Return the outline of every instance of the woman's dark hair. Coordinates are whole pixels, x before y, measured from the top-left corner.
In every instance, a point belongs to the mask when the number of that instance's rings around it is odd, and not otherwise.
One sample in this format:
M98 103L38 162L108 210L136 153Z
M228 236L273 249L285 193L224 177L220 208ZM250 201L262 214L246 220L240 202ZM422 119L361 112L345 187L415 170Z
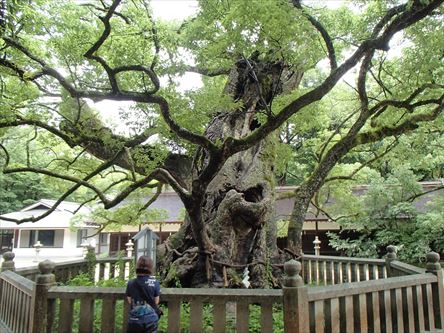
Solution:
M153 261L150 257L146 256L142 256L137 260L136 267L136 274L139 275L144 275L144 274L148 275L152 275L153 273Z

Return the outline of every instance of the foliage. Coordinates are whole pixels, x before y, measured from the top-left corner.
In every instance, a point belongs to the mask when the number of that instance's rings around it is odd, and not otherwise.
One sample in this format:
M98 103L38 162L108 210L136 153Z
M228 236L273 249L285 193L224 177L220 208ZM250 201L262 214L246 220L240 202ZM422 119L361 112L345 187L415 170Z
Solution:
M70 279L66 284L66 285L71 286L94 286L95 284L93 280L92 281L89 273L81 273Z
M362 195L356 197L352 195L339 197L331 211L339 211L346 216L338 221L345 230L342 235L330 234L330 244L337 249L349 255L364 257L377 257L385 253L386 245L394 245L398 247L398 257L405 261L418 262L424 260L426 253L431 250L442 251L444 242L442 236L444 229L443 220L444 216L441 204L443 200L443 190L435 192L433 196L420 196L416 201L423 200L419 208L415 206L414 198L423 191L418 183L417 178L412 171L404 166L394 171L385 179L373 171L369 186ZM351 239L345 235L351 229L358 231L360 235L356 238Z
M33 173L0 173L0 214L16 211L34 203L41 199L55 199L61 194L46 176ZM17 129L16 131L10 131L0 132L0 143L13 154L15 161L13 166L18 167L30 163L41 163L39 164L49 163L50 159L45 157L44 150L45 150L43 145L34 141L35 135L34 131L30 130ZM27 140L26 146L16 145L14 141L19 138ZM28 149L39 151L40 156L29 154ZM4 165L7 161L5 156L0 155L0 164Z
M279 238L283 238L287 236L288 232L288 227L289 221L282 220L278 220L277 223L277 237Z
M42 198L53 198L52 194L45 185L42 184L42 180L39 175L29 174L22 174L8 175L0 174L0 188L2 189L0 192L0 214L10 213L21 209L36 202L37 201Z

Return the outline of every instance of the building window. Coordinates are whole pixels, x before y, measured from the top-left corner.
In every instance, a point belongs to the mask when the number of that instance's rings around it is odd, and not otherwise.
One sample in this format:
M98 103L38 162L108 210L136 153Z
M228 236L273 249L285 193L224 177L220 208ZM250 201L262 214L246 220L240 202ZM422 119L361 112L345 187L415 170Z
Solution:
M20 230L20 248L30 248L34 247L34 245L38 240L45 247L63 247L64 237L64 230Z
M3 253L7 251L11 251L12 250L13 240L14 235L13 230L0 230L0 253Z
M99 247L98 252L102 254L105 253L109 253L109 234L107 233L100 233L99 236Z
M53 247L55 244L55 231L53 230L41 230L38 232L38 236L37 238L43 245L44 246Z
M55 243L55 231L53 230L31 230L30 232L29 243L29 247L33 247L35 243L37 243L39 240L41 244L46 247L54 247Z
M79 229L77 232L77 247L80 247L82 243L87 242L88 230L86 229Z
M100 233L99 236L99 243L102 245L108 245L108 238L109 234L107 233Z

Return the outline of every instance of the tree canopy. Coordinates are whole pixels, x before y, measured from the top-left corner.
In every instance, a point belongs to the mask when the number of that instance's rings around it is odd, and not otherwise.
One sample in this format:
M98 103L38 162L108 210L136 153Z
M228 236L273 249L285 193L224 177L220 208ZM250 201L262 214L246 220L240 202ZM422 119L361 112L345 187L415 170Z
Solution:
M200 0L197 15L182 22L167 22L154 18L148 1L19 1L2 1L0 28L1 40L0 71L1 75L0 126L3 135L22 127L35 129L34 141L48 148L47 153L54 162L43 164L38 161L18 160L9 143L0 143L4 174L33 173L48 176L68 183L58 202L83 189L86 200L99 200L105 209L114 207L140 189L153 186L153 180L170 185L180 196L187 211L187 222L177 237L183 236L180 249L195 248L198 255L193 260L194 282L215 281L220 273L216 267L217 258L249 266L277 256L265 253L264 248L275 233L272 223L268 222L276 169L285 170L285 161L276 162L276 153L290 154L285 144L304 147L304 167L298 173L295 207L290 221L288 253L299 253L302 225L309 202L339 164L359 148L380 144L379 156L404 134L419 130L427 136L428 125L442 128L442 111L444 107L443 43L444 37L442 0L410 0L406 2L362 1L336 8L310 7L298 0L252 1ZM131 133L123 134L107 121L107 109L100 114L93 104L104 100L123 102L120 122L130 125ZM180 89L178 79L189 71L202 75L203 87L185 91ZM245 246L215 258L231 236L217 234L226 228L231 230ZM265 276L265 269L258 268L251 276ZM346 75L354 71L356 81L349 83ZM102 177L111 177L112 183L99 182ZM27 155L39 154L28 145ZM54 145L62 147L58 152L49 150ZM281 130L281 145L276 139ZM14 145L24 143L18 137ZM171 254L172 263L178 258Z

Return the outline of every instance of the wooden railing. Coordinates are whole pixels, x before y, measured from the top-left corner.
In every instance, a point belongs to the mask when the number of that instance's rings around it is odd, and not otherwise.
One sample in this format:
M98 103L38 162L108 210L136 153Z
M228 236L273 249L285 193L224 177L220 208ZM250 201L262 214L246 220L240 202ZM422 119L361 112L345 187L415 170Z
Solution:
M304 255L301 260L302 264L302 275L306 284L315 285L330 285L354 282L374 280L382 279L387 277L386 261L381 259L348 258L344 257L324 256Z
M80 332L94 332L93 326L95 318L95 314L100 313L98 325L101 332L126 332L126 327L128 308L128 304L124 300L124 288L79 287L57 286L48 289L48 299L50 303L54 305L52 309L57 315L58 320L48 323L48 331L53 332L72 332L74 327ZM115 320L119 315L118 310L121 316L120 320ZM76 302L79 305L75 306Z
M443 276L437 253L427 254L427 266L425 270L396 261L396 253L390 253L386 260L369 260L346 258L305 256L301 263L294 260L284 263L285 276L282 290L236 289L163 289L161 299L166 305L166 311L167 331L173 333L185 331L194 332L205 332L203 322L210 322L215 333L235 330L240 333L251 332L251 317L248 310L253 307L260 307L260 332L279 332L273 318L274 310L279 309L283 312L284 333L369 332L419 332L444 330L444 299ZM128 305L124 298L124 288L108 288L56 286L54 276L55 265L50 262L43 262L35 284L12 272L0 273L1 300L0 313L0 331L22 332L16 325L22 321L16 318L16 311L25 300L30 304L30 311L22 310L17 316L28 316L29 332L70 332L74 330L81 332L126 332ZM314 286L304 283L304 278L312 276L323 286ZM189 316L189 327L181 327L184 316ZM185 313L181 313L184 304L188 304ZM30 303L30 295L35 295Z
M131 266L133 262L134 258L125 257L123 258L100 258L96 259L96 276L95 274L96 281L101 280L105 280L114 278L118 277L123 278L128 278L130 274Z
M30 314L32 303L32 296L35 284L34 282L29 280L10 271L6 271L1 274L0 283L0 319L1 317L0 328L0 332L28 332Z
M191 332L204 332L203 323L203 308L208 305L212 306L213 332L227 332L227 318L235 317L235 327L237 332L249 332L249 306L254 304L261 307L261 331L270 333L277 332L273 328L273 304L282 303L282 290L210 289L162 289L162 302L167 303L167 320L168 332L182 332L183 330ZM93 332L94 320L102 332L126 332L128 305L124 300L124 288L106 288L58 286L48 289L48 299L57 305L54 310L59 314L57 322L53 323L47 328L52 332L71 332L74 326L80 332ZM189 304L190 316L190 327L181 327L181 308L184 303ZM228 309L228 313L232 308L232 313L227 315L227 303L232 304ZM78 302L79 314L75 317L76 305ZM100 316L93 315L100 312Z
M352 286L345 284L334 288L324 287L308 288L308 299L310 332L388 332L422 332L442 327L441 323L435 321L440 320L441 316L434 313L434 308L439 308L438 300L440 295L433 292L437 284L437 276L429 273L419 276L413 275L386 279L375 281L368 281L356 283Z
M89 262L88 260L84 259L55 263L54 274L58 283L65 283L81 273L88 273L91 264L94 269L95 280L108 280L117 277L128 278L131 263L134 259L132 258L125 257L121 258L101 258L95 259L94 263ZM34 281L39 273L38 267L34 267L30 268L19 268L15 269L16 273L33 281Z
M249 327L250 320L249 311L250 305L260 306L260 320L261 332L275 332L273 325L273 305L282 303L282 290L264 289L259 290L243 289L169 289L162 292L162 301L166 301L168 305L168 332L182 332L182 328L191 332L204 332L203 323L203 310L205 305L212 305L212 312L213 332L226 332L229 318L236 317L235 326L236 332L250 332ZM181 306L186 301L190 307L190 327L186 328L181 327L180 314ZM227 303L231 305L228 309L233 311L227 315Z

